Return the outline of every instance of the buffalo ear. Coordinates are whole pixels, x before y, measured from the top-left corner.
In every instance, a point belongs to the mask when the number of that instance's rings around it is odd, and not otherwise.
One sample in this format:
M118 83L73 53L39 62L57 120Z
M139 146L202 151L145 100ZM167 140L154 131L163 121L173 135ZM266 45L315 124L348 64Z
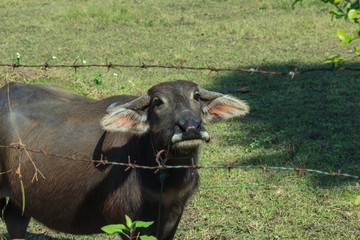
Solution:
M201 98L205 104L204 106L202 103L203 119L203 123L212 124L224 120L234 117L246 115L249 111L250 108L246 102L231 96L222 94L217 92L213 92L206 90L200 88L199 90L201 95Z
M116 103L111 104L107 109L108 114L103 117L101 124L104 130L111 132L129 132L137 135L141 135L145 133L149 130L149 125L147 119L147 114L146 107L148 106L149 100L148 95L144 95L138 98L137 98L132 101L125 104L119 105Z

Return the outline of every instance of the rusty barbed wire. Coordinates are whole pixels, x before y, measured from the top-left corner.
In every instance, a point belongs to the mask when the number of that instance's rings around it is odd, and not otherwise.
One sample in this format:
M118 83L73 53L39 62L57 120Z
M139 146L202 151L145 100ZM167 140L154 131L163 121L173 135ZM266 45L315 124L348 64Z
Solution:
M295 67L294 71L284 72L267 71L263 70L259 70L259 67L255 68L244 68L208 67L199 67L176 65L169 64L165 65L150 65L143 63L137 65L133 64L115 64L111 63L101 64L76 64L76 60L73 64L50 64L46 62L43 64L37 64L33 65L27 64L19 64L15 63L11 64L4 64L0 63L0 67L22 68L41 68L45 69L54 68L73 68L75 71L79 68L86 68L93 67L106 68L109 70L112 68L160 68L165 69L188 70L197 70L215 72L229 71L236 72L249 72L252 76L255 73L275 75L291 76L292 79L296 75L310 72L325 71L333 71L337 70L342 71L360 71L360 68L356 68L338 67L333 66L329 68L319 68L307 69L299 71Z
M130 156L128 159L128 163L115 162L111 162L103 159L97 160L90 159L86 158L79 158L74 156L65 156L48 152L43 150L37 150L28 148L24 145L16 144L10 145L0 145L0 148L10 149L19 150L17 151L25 150L28 152L39 154L46 156L61 158L68 160L76 161L80 161L92 163L100 165L115 165L122 166L126 167L125 171L132 169L142 169L155 170L154 174L161 169L209 169L226 169L230 171L232 169L263 169L264 171L269 170L275 170L294 171L298 173L307 172L336 177L340 177L340 176L349 178L360 179L359 176L343 173L339 169L337 172L333 172L330 168L328 172L311 169L298 168L294 166L290 168L291 167L275 167L264 165L260 162L260 165L255 166L253 165L242 166L226 165L222 165L202 166L191 164L193 165L167 165L158 163L158 166L147 166L139 165L130 162Z

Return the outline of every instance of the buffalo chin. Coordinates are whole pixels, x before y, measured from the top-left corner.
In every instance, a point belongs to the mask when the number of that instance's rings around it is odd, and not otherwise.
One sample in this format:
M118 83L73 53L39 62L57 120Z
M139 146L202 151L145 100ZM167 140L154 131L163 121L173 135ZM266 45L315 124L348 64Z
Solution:
M180 141L176 143L172 146L172 149L177 150L183 150L192 149L197 147L201 145L204 141L205 140L199 139L188 139L190 140L186 140Z

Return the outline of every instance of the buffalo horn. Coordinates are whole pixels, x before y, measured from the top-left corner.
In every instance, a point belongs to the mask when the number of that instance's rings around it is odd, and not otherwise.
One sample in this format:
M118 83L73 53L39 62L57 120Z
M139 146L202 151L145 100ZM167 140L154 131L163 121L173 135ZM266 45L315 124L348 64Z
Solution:
M223 94L222 93L210 91L199 87L198 89L202 99L209 100L211 100L215 98L223 96Z
M112 104L108 107L106 111L109 113L114 111L119 108L123 108L135 110L140 110L144 108L149 104L150 98L148 94L145 94L127 103L120 105L118 105L118 102L116 102Z

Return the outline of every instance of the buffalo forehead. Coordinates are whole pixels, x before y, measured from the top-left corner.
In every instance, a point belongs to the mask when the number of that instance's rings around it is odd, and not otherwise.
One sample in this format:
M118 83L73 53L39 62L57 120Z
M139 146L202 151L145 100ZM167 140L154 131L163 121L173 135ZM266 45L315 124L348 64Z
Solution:
M173 96L175 97L181 95L186 96L188 92L196 88L197 88L197 84L194 83L189 81L181 80L176 80L178 81L170 82L166 82L156 85L149 89L148 93L151 97L152 96L157 93L161 93L166 95L169 96Z

